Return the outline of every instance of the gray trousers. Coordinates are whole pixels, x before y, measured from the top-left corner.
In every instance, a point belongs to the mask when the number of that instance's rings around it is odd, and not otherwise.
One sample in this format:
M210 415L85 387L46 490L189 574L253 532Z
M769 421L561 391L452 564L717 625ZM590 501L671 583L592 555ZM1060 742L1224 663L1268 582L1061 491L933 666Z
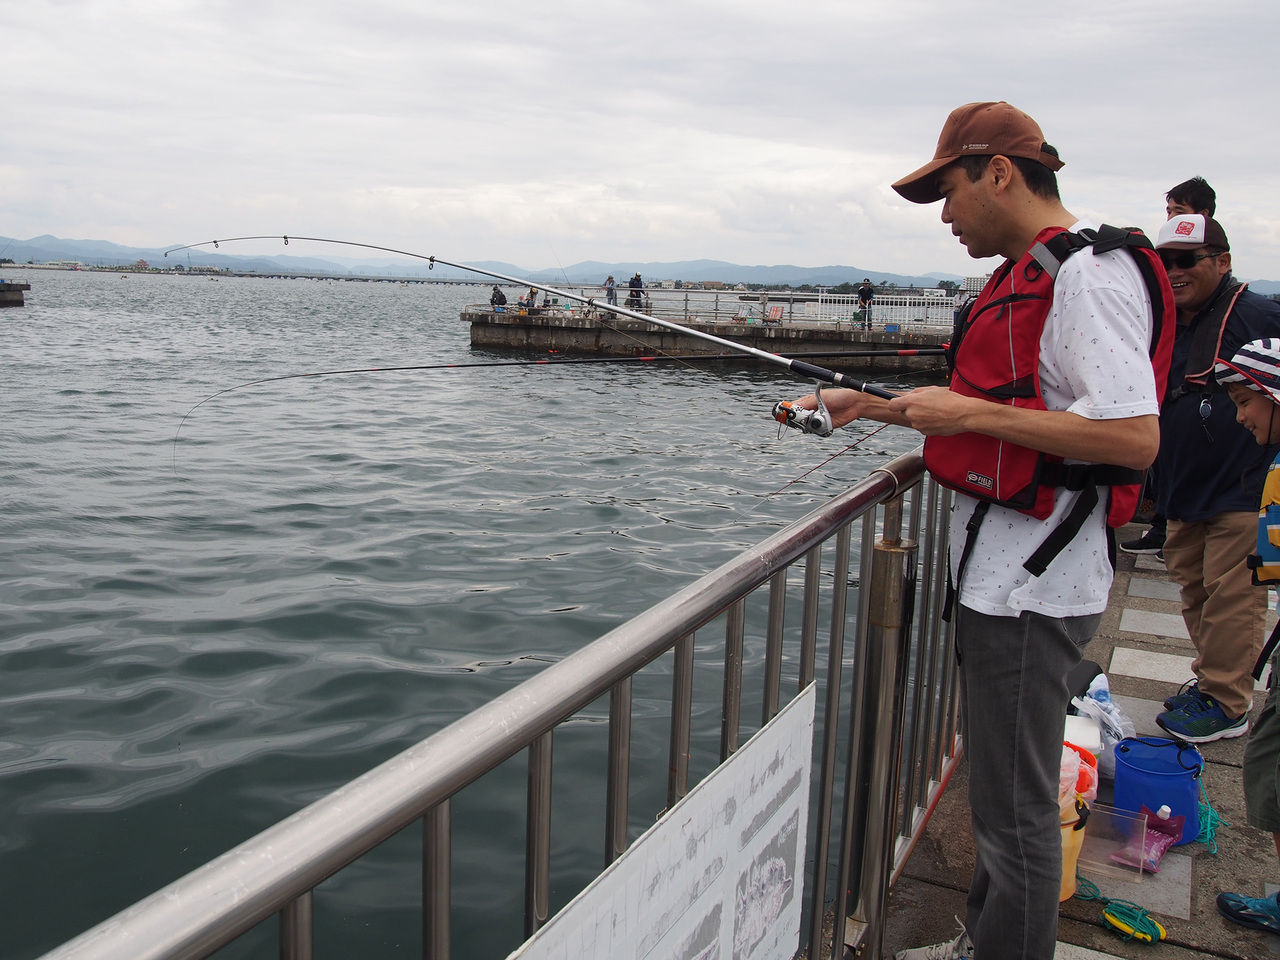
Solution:
M1055 950L1062 868L1058 788L1065 714L1069 699L1065 675L1082 659L1082 650L1095 634L1102 615L1057 619L1025 612L1016 618L988 616L959 605L955 631L961 683L961 726L969 769L969 795L977 858L968 898L965 926L975 946L975 960L1052 960Z

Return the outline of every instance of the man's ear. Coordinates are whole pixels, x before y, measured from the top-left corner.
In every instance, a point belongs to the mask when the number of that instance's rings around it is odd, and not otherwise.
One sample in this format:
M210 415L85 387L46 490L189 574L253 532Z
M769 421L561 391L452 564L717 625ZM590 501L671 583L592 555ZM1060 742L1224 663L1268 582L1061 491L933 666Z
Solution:
M1231 255L1228 250L1217 257L1218 272L1220 276L1225 276L1231 269Z
M1007 157L997 154L992 157L986 170L986 177L992 181L992 186L997 190L1004 190L1011 182L1014 166Z

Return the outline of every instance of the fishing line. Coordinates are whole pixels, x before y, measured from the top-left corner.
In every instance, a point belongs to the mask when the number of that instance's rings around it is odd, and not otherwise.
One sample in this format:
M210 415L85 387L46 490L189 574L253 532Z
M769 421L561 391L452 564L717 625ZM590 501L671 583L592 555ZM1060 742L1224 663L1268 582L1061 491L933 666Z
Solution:
M553 360L522 360L461 362L315 371L274 376L239 383L215 392L203 398L186 411L180 421L173 439L172 465L176 474L176 446L186 420L200 407L210 401L236 390L271 382L345 375L473 368L573 365L584 364L614 364L660 362L679 362L696 370L691 361L723 362L746 360L747 356L741 353L724 354L674 355L660 353L656 355L621 357L560 358ZM795 359L810 357L892 357L926 355L935 352L934 347L909 350L885 351L827 351L811 352L795 355Z
M730 525L738 523L753 513L771 499L836 459L848 453L892 424L882 423L874 429L843 449L837 452L763 497L757 502L728 521Z
M661 362L671 360L686 360L691 358L660 356L642 356L643 357L573 358L550 360L478 361L383 367L341 369L281 375L257 379L233 385L206 396L190 408L181 418L172 442L172 466L176 475L176 448L184 423L200 407L212 400L237 390L263 384L289 380L360 374L387 373L412 371L523 366L532 367L595 363ZM701 360L730 360L741 359L741 354L711 355L692 357Z
M602 303L595 297L588 297L543 285L543 289L569 300L581 302L594 309L601 309L723 346L784 367L799 376L823 384L852 389L888 400L894 399L896 395L866 382L801 360L794 360L676 323L612 304ZM335 244L388 252L428 261L430 270L437 264L501 280L514 285L523 285L526 281L483 268L448 261L432 255L424 255L385 246L324 238L294 237L294 240ZM164 254L211 244L216 248L223 242L275 239L266 235L207 241L173 248ZM291 238L283 235L286 246Z

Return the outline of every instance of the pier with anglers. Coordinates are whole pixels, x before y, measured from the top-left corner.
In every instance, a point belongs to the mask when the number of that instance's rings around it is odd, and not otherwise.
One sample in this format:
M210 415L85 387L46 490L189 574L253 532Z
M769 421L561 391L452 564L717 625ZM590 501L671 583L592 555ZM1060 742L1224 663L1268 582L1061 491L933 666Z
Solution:
M867 309L858 304L856 296L796 293L788 291L749 293L646 289L640 302L631 308L684 327L755 349L794 357L809 356L822 365L838 370L879 376L939 372L943 365L935 349L949 341L955 306L950 298L915 296L878 296ZM507 305L473 304L462 310L461 320L469 324L471 346L492 349L515 349L538 354L557 353L631 357L649 355L722 355L726 350L702 338L608 312L601 297L596 305L568 302L537 292L535 307L524 306L528 291L509 292ZM841 353L881 350L884 356L841 358ZM920 348L934 349L934 356L894 355ZM588 288L573 291L586 298L597 297L598 289Z
M495 877L494 909L523 909L525 942L509 944L522 958L631 956L642 939L653 956L724 956L733 944L766 944L756 957L873 957L954 937L974 860L965 793L969 785L957 715L957 676L949 626L942 619L950 494L925 476L920 450L896 458L788 527L402 753L47 955L51 958L207 957L264 921L277 929L280 957L303 960L315 955L313 890L326 879L404 829L421 835L422 957L473 956L450 928L454 804L476 802L472 784L508 761L528 776L524 889ZM1276 876L1271 838L1246 826L1240 777L1242 740L1204 744L1203 791L1222 819L1210 842L1191 842L1166 854L1160 874L1096 878L1103 896L1145 908L1167 931L1160 944L1125 939L1101 921L1101 901L1072 899L1062 904L1058 956L1061 960L1259 958L1278 951L1270 936L1234 925L1217 915L1213 898L1224 889L1260 896ZM1152 734L1159 703L1190 675L1191 652L1170 578L1157 558L1121 556L1108 613L1085 655L1102 666L1139 735ZM601 874L557 916L551 916L553 775L557 729L588 715L600 740ZM670 743L664 757L631 752L633 703L670 713ZM666 807L632 811L632 780L648 776L666 781ZM690 767L695 743L719 737L719 763L699 778ZM1105 780L1093 814L1111 798ZM651 829L628 828L635 814Z

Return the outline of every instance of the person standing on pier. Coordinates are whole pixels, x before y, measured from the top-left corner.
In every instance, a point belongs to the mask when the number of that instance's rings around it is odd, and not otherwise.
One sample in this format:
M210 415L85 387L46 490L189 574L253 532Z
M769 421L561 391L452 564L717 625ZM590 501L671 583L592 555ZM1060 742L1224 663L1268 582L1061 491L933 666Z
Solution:
M1157 247L1167 267L1177 306L1178 321L1168 393L1161 410L1161 444L1158 462L1157 512L1167 518L1166 566L1180 586L1182 615L1196 652L1192 679L1166 701L1155 721L1173 736L1196 743L1240 736L1247 732L1254 685L1250 672L1260 647L1265 614L1265 596L1252 588L1247 559L1254 545L1257 507L1268 460L1238 426L1233 402L1213 376L1214 360L1228 358L1246 342L1280 335L1280 304L1251 291L1232 275L1229 239L1217 220L1198 214L1179 214L1161 227Z
M642 301L643 281L638 270L628 282L629 291L626 303L627 307L634 310L640 310L642 307Z
M602 286L606 294L606 303L613 306L617 306L617 295L616 282L613 276L609 275Z
M939 481L958 490L950 519L954 630L961 685L961 714L976 858L963 928L952 942L898 953L899 960L1052 960L1055 950L1062 863L1057 794L1069 673L1098 627L1112 584L1108 523L1136 505L1141 473L1155 458L1159 442L1157 416L1173 326L1172 293L1148 241L1129 232L1083 222L1063 207L1055 174L1064 164L1032 118L1004 102L966 104L949 114L932 161L892 186L915 204L942 201L941 219L975 259L1002 255L1006 261L962 315L952 341L954 372L949 387L922 387L888 401L851 390L822 391L836 426L864 417L916 428L925 435L925 464ZM1032 505L1005 492L1012 457L1026 465L1051 465L1061 483L1076 472L1081 489L1027 483ZM1022 379L1029 364L1038 366L1038 392L1018 401L992 395L1010 376L996 366L1012 353ZM1090 229L1118 240L1115 247L1098 253ZM1008 335L1009 326L1033 331L1015 344ZM807 408L817 406L813 396L798 401Z
M1243 777L1247 816L1250 825L1271 833L1280 857L1280 701L1277 696L1280 676L1280 651L1271 656L1280 635L1279 624L1254 664L1253 677L1260 678L1268 658L1272 658L1268 697L1244 751ZM1233 402L1237 420L1264 449L1280 449L1280 339L1262 339L1245 344L1229 361L1217 361L1214 374ZM1268 467L1256 523L1256 554L1248 560L1255 584L1266 588L1280 586L1280 454ZM1220 913L1234 922L1250 928L1280 934L1280 895L1251 896L1225 891L1215 898Z
M1166 211L1168 220L1180 215L1196 213L1211 219L1216 209L1216 193L1204 178L1197 176L1176 185L1166 193ZM1120 551L1137 554L1155 554L1163 561L1163 548L1167 535L1167 521L1163 515L1154 512L1149 530L1139 537L1119 544ZM1148 474L1148 486L1151 492L1153 504L1158 497L1158 475L1154 464Z
M865 278L857 291L857 295L861 316L863 330L869 330L871 326L871 307L874 296L874 288L869 278Z

